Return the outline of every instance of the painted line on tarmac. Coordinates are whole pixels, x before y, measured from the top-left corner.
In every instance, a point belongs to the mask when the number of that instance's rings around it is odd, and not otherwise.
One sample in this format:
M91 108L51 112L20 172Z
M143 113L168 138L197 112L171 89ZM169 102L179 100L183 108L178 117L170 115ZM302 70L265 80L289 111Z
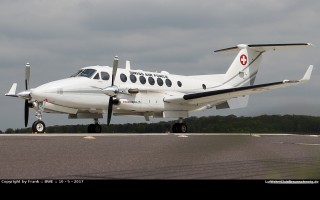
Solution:
M271 142L274 144L290 144L297 145L312 146L320 146L320 144L318 143L300 143L286 142Z
M253 134L250 136L255 137L261 137L261 135L257 134Z
M320 146L320 144L316 143L296 143L294 144L301 145L314 146Z
M89 136L85 136L84 139L96 139L96 138L90 135Z
M184 134L178 134L178 137L183 138L185 138L190 137Z

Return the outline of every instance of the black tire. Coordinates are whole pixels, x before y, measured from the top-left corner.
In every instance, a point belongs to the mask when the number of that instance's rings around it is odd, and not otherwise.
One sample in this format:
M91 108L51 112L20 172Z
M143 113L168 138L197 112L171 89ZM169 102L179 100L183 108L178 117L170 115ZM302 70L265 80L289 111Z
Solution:
M43 121L39 120L37 121L35 121L32 126L32 131L35 133L44 133L46 129L45 123Z
M185 123L181 123L180 125L179 123L179 132L182 133L187 133L188 129L186 124Z
M93 132L96 133L101 133L102 130L101 125L97 124L94 124Z
M188 129L186 124L184 123L175 123L174 125L173 123L172 129L172 133L187 133Z
M176 123L172 125L172 133L179 133L179 125L180 124Z
M90 124L88 127L88 133L94 133L95 128L95 124Z

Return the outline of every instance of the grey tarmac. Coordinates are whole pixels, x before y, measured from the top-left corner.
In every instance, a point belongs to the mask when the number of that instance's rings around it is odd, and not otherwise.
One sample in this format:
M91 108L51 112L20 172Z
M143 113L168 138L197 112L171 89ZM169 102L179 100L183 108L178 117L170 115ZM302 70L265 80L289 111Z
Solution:
M99 180L122 179L211 179L215 180L228 179L265 179L320 179L320 137L313 135L269 134L200 134L193 134L0 134L0 179L92 179Z

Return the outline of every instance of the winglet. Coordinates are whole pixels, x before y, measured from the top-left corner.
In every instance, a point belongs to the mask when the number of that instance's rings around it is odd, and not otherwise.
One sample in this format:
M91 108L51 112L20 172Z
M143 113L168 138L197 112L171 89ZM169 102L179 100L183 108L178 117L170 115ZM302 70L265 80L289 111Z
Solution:
M7 94L4 95L6 96L17 97L16 93L17 83L13 83L12 87L11 88Z
M310 65L306 72L304 76L300 81L308 81L310 79L312 72L313 69L313 65Z

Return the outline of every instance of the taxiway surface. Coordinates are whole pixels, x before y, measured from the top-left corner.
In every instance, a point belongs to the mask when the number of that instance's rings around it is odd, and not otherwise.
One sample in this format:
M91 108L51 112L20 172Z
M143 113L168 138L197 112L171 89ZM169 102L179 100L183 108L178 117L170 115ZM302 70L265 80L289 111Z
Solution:
M230 134L190 134L184 135L162 134L43 134L0 134L0 179L127 179L320 179L320 137L314 136L284 135Z

